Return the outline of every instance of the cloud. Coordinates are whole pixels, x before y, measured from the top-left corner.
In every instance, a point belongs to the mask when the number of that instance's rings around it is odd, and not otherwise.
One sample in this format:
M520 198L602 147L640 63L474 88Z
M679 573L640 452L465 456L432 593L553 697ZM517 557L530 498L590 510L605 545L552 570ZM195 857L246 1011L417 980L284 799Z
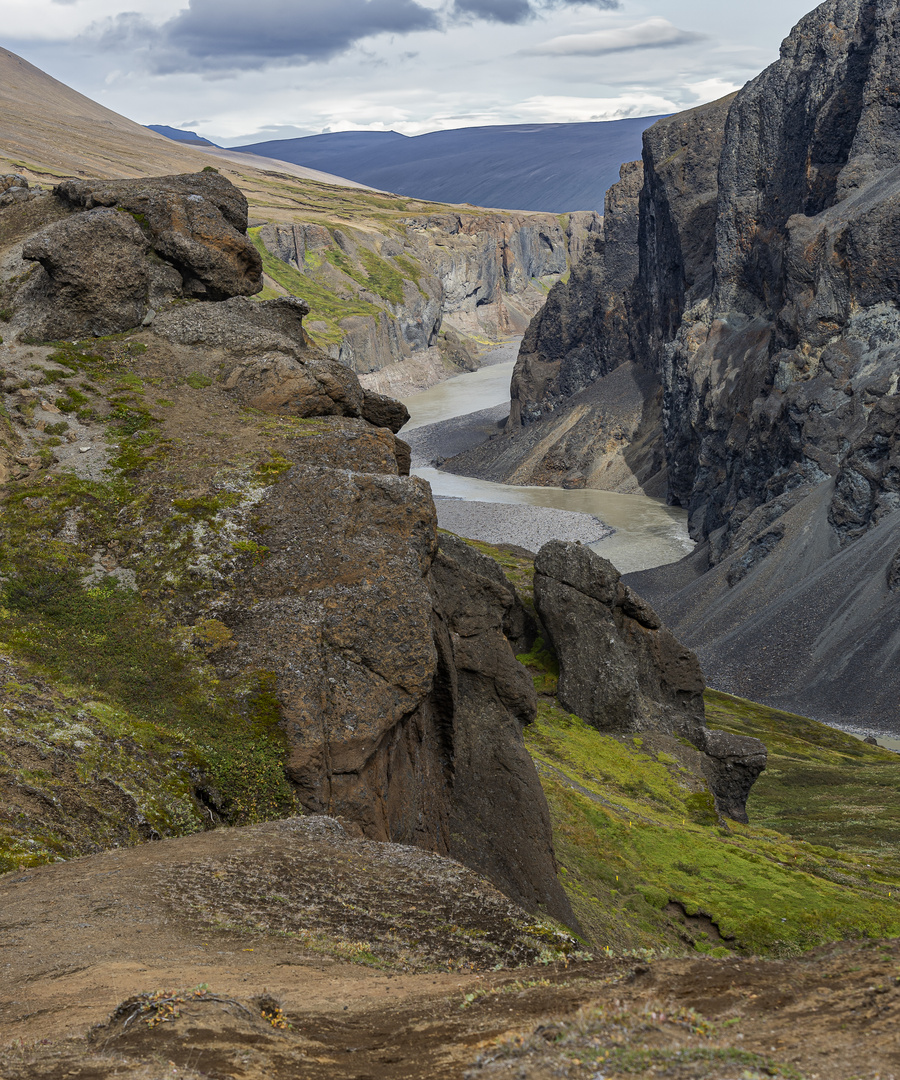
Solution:
M455 15L464 17L469 16L489 21L502 23L510 25L522 23L534 17L535 12L529 0L454 0L453 10Z
M540 10L587 4L605 10L619 9L619 0L534 0L458 0L454 0L452 12L456 17L464 19L472 17L483 20L511 25L523 23L536 17Z
M277 64L305 64L332 59L363 39L383 33L402 34L441 28L437 13L413 0L306 0L300 5L294 0L203 0L189 0L189 6L161 25L153 25L146 17L133 13L123 13L94 26L90 35L104 48L119 48L128 45L145 53L150 67L158 73L195 72L217 73L258 69Z
M705 40L707 35L680 29L662 17L654 17L640 23L625 27L610 28L582 34L561 36L523 51L527 55L560 56L598 56L619 52L650 48L666 48Z
M519 119L539 123L567 123L604 121L676 113L682 108L670 97L644 90L635 90L612 97L581 97L554 95L537 95L518 103L513 108ZM499 116L489 122L498 123L511 123Z

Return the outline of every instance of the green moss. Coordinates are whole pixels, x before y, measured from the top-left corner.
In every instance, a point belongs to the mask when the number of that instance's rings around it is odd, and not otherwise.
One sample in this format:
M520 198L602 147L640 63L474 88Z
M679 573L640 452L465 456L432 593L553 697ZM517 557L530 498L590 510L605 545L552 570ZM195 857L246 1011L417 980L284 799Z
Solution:
M684 949L686 939L696 950L715 955L719 949L786 955L841 938L900 936L900 861L896 853L900 761L896 756L811 721L711 692L706 696L709 726L762 738L770 749L769 767L754 787L748 806L752 824L720 823L710 792L690 769L691 757L675 740L606 736L564 711L554 697L555 659L539 641L529 653L518 658L527 665L541 694L538 718L524 733L549 803L561 878L578 917L592 939L619 949ZM533 566L528 558L475 541L471 546L496 559L525 600L529 599ZM712 920L724 940L709 938L689 920L702 914Z
M529 653L516 656L519 662L530 668L533 676L535 688L539 694L555 695L557 691L559 674L559 666L557 658L551 649L547 648L543 639L538 637Z
M427 295L422 289L420 284L423 271L421 267L411 258L405 255L392 256L394 264L399 267L404 276L415 284L423 296Z
M0 690L0 772L7 796L0 810L0 872L78 855L104 847L139 842L148 835L173 836L196 831L204 826L204 815L193 794L194 780L203 764L183 739L92 697L81 688L67 687L57 681L51 691L36 670L19 659L17 669L32 681L24 685L9 679ZM122 802L108 799L110 784L132 800L137 813L131 824L123 817ZM47 768L26 769L21 766L23 748L29 757L47 762ZM7 652L2 659L8 670L11 659ZM26 791L24 803L15 797Z
M116 208L121 212L130 215L141 228L145 230L149 229L149 221L146 215L140 212L129 210L123 207Z
M286 743L277 725L278 712L272 677L264 672L251 675L229 688L222 687L209 669L173 637L160 618L139 596L110 579L86 588L75 570L60 566L21 570L3 589L0 634L4 643L50 672L86 689L88 695L184 740L207 767L230 820L237 822L260 820L293 812L293 798L282 772Z
M360 257L367 274L364 287L394 305L399 305L403 303L404 297L403 287L404 277L391 263L366 248L361 248Z
M711 944L741 951L788 954L844 937L879 937L900 935L900 903L888 894L900 889L900 878L874 880L862 857L818 848L757 825L719 827L707 793L695 791L681 770L652 752L602 734L544 700L536 723L526 730L527 745L537 764L551 811L557 855L566 872L562 879L580 919L593 938L620 948L678 947L680 933L660 905L663 897L680 905L689 915L706 914L727 940Z
M274 289L269 286L264 286L262 290L261 290L249 299L259 302L267 300L276 299L284 295L282 291Z
M343 335L339 325L340 320L352 316L377 316L380 310L377 306L354 298L346 298L339 295L333 288L309 275L300 273L293 267L272 255L262 242L259 228L249 229L248 234L261 256L265 272L289 294L306 300L310 307L313 319L325 324L324 328L314 332L315 339L322 344L339 343Z
M711 727L760 738L769 750L768 766L752 790L748 805L752 819L804 841L894 860L900 829L900 804L896 798L900 785L900 756L865 743L845 733L803 717L762 706L715 691L706 692L707 721Z
M203 389L213 384L214 380L200 373L190 373L184 381L193 389Z

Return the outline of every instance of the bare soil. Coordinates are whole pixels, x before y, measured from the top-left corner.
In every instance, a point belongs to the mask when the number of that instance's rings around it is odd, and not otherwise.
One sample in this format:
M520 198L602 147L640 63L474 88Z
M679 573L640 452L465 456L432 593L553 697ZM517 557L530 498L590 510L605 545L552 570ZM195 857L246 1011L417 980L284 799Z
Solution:
M646 962L623 956L522 965L510 930L518 909L457 864L410 849L355 840L332 823L319 827L294 821L229 829L124 849L0 877L0 1047L2 1080L81 1078L359 1078L501 1078L655 1076L724 1080L767 1075L839 1080L900 1077L900 944L875 942L838 946L794 960L678 958ZM436 914L455 905L460 926Z

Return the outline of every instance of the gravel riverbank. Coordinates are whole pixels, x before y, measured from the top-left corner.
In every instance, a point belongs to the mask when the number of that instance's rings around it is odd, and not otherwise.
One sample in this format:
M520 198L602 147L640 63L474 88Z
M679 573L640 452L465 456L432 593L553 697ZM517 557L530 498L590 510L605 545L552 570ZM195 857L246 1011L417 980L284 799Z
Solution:
M489 438L501 432L509 413L508 403L401 432L400 437L411 447L413 467L439 465L443 460L479 446Z
M614 530L593 515L525 504L484 502L438 497L435 501L440 527L461 536L494 544L513 543L534 553L551 540L580 541L586 544L594 543L613 534Z

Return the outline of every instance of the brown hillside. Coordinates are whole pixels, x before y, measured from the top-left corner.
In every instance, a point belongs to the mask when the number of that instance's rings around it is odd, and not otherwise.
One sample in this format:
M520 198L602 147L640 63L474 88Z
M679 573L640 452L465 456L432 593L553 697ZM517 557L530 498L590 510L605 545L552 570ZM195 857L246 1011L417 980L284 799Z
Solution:
M38 181L53 182L68 176L118 178L199 171L220 154L182 145L129 120L73 90L9 50L0 48L0 167L10 167ZM273 168L289 175L339 186L361 188L365 186L315 170L254 156L245 168L238 155L224 151L220 158L240 167L221 170L235 176L246 174L245 182Z

